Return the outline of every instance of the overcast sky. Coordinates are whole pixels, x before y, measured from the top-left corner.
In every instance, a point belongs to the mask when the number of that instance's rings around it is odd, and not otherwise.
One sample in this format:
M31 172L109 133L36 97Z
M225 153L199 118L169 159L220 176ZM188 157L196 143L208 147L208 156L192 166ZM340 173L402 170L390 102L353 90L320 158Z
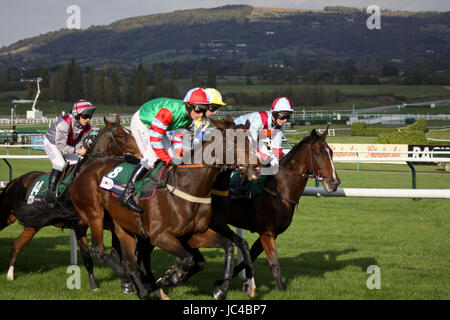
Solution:
M284 8L321 9L327 5L343 5L361 8L373 5L377 5L384 9L415 11L450 11L450 0L335 0L331 1L315 0L236 0L232 1L206 0L86 0L0 0L0 47L11 44L19 40L67 27L66 22L70 15L66 11L70 5L76 5L80 7L81 27L83 29L95 25L109 24L120 19L156 13L167 12L183 9L216 7L229 4L247 4L255 6Z

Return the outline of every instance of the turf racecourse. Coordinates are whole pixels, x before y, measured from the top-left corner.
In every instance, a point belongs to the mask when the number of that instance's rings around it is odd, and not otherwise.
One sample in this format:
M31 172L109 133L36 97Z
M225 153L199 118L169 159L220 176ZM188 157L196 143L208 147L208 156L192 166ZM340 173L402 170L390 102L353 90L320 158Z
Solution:
M450 258L449 253L450 213L448 200L375 199L303 197L296 211L291 227L277 239L278 253L280 259L284 292L278 292L264 254L255 262L257 291L255 300L334 299L450 299ZM136 295L125 295L119 290L120 282L111 270L96 262L95 273L100 289L94 293L90 291L86 270L81 266L81 289L67 289L66 281L71 274L66 272L70 264L69 247L69 231L48 227L39 232L33 241L24 248L16 264L16 281L6 281L11 244L21 231L21 226L16 223L0 232L0 299L61 299L110 300L137 299ZM223 261L223 251L214 249L203 249L207 264L204 271L196 275L183 285L166 290L170 297L177 300L192 299L212 300L213 282L221 276ZM339 170L343 187L377 187L408 188L412 184L409 172L375 172L347 170ZM450 188L450 174L438 169L431 173L418 173L417 188ZM174 260L172 256L156 248L153 257L153 268L155 275L160 276ZM371 274L366 272L370 265L378 265L380 272L380 289L368 289L367 282ZM243 282L237 278L232 281L228 300L250 300L239 290ZM246 233L246 238L251 244L256 238L256 234ZM110 234L105 232L106 244L110 245ZM79 253L78 260L81 265L81 258Z

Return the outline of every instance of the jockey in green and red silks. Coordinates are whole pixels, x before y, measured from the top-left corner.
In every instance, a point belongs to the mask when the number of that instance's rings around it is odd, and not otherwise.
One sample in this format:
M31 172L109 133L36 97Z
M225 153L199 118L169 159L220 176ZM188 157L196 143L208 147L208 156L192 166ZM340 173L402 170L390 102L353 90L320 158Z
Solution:
M131 122L131 131L143 156L140 162L135 169L129 181L125 190L119 198L119 202L133 210L139 212L144 211L136 203L134 199L135 188L134 183L143 178L148 171L153 168L156 161L160 159L168 165L176 166L168 150L182 147L182 136L177 136L173 143L169 139L165 133L170 130L187 129L191 126L193 120L196 120L204 116L209 106L209 100L206 92L201 88L194 88L189 91L183 100L164 98L158 98L144 103L140 108L133 116Z

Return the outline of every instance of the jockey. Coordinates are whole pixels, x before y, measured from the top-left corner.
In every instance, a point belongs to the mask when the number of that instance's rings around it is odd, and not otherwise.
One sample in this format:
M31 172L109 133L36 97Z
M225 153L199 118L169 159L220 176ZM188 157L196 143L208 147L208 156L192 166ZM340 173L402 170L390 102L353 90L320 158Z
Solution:
M234 120L235 124L245 124L248 119L251 125L249 130L254 141L258 141L258 145L256 150L261 160L265 162L270 160L270 164L272 167L279 164L277 163L282 156L282 137L287 123L293 111L292 105L288 98L284 97L280 97L275 99L270 110L268 111L255 112L238 117ZM263 140L259 139L260 132L266 129L266 137L270 139L270 144Z
M172 152L173 147L166 133L167 130L186 129L190 127L193 120L195 121L205 115L209 105L207 94L202 88L194 88L187 93L183 101L174 99L164 98L160 98L154 99L143 104L140 108L133 116L130 124L132 134L136 140L138 146L143 157L133 172L127 184L126 188L119 198L120 203L135 211L140 213L144 210L134 201L135 189L135 183L143 178L154 165L157 160L163 160L167 165L176 166L176 164L167 150ZM174 140L174 145L178 142Z
M67 161L78 161L79 156L86 154L86 150L83 144L91 129L89 122L96 109L90 102L82 99L75 103L70 114L63 116L56 121L51 128L49 128L45 136L44 143L44 148L52 164L52 168L49 179L49 187L46 199L48 203L54 202L56 186L66 162Z

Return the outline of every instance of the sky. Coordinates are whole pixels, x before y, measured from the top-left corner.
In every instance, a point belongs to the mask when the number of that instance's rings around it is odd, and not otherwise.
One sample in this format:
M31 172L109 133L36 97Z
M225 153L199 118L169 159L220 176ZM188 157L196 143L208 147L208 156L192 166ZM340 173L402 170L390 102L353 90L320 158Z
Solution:
M0 47L10 45L16 41L65 28L69 19L73 12L66 12L71 5L77 5L80 9L81 28L85 29L93 25L106 25L118 20L126 18L157 13L168 12L185 9L218 7L223 5L240 4L246 4L258 7L292 8L297 9L321 9L325 6L334 5L343 5L361 8L376 5L383 9L414 11L450 11L450 0L335 0L331 1L315 0L236 0L232 1L206 0L84 0L0 0Z

